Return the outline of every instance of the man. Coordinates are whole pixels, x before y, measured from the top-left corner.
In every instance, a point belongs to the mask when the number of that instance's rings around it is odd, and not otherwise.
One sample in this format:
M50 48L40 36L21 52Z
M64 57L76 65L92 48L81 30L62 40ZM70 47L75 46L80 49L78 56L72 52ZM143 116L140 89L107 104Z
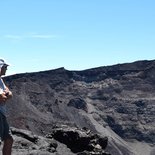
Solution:
M1 76L4 75L5 75L7 68L9 65L2 59L0 59L0 135L1 141L5 142L3 144L2 154L5 155L11 155L12 146L13 142L13 139L10 131L9 126L7 122L6 115L6 104L7 100L11 98L12 96L12 92L8 89L10 88L6 87L5 83L3 81Z

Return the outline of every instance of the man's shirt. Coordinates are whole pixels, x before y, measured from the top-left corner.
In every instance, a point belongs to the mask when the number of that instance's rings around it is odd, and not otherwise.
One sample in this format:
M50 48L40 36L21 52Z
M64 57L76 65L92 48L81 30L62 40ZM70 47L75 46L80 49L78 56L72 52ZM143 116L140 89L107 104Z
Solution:
M6 113L6 107L5 103L0 103L0 114L1 112L4 116ZM2 94L6 87L1 77L0 78L0 94Z

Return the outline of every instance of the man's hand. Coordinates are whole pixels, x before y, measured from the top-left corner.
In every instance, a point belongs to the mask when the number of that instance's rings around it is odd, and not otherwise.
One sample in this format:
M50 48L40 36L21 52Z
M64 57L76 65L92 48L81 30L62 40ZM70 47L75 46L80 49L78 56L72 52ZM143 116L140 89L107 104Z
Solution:
M5 95L5 91L4 93L0 94L0 104L2 101L2 103L6 101L7 100L7 96Z
M5 91L5 95L7 98L8 99L12 98L12 96L13 96L11 91L7 91L6 93Z
M7 99L13 98L11 97L13 96L11 91L10 91L8 87L6 87L4 92L6 97L7 97Z

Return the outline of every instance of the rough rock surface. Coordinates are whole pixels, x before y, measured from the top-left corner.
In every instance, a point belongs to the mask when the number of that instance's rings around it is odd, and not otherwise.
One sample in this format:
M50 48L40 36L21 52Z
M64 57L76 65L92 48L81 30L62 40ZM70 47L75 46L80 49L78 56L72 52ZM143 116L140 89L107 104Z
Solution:
M26 129L38 134L42 135L50 132L53 126L63 124L68 126L81 128L85 127L98 134L108 137L108 143L107 150L113 155L129 155L133 154L140 155L149 155L154 153L155 137L155 67L155 61L137 61L139 62L128 63L90 69L82 71L68 71L63 68L35 73L28 73L12 75L5 78L6 83L8 84L14 95L13 99L8 104L8 114L9 120L12 126L23 129ZM142 152L144 144L150 150L146 152Z
M105 152L104 150L106 149L108 143L108 139L107 137L103 137L97 134L94 134L89 130L85 128L86 129L80 129L80 130L74 127L62 126L63 127L54 128L51 134L50 134L46 137L51 137L60 142L66 145L67 145L68 149L69 147L73 153L76 153L80 155L85 154L91 155L95 154L104 155L110 155L110 154Z
M27 130L12 128L12 132L14 140L13 149L13 154L16 155L75 155L73 154L82 155L110 155L109 153L105 152L105 147L106 149L108 141L107 137L103 137L97 134L93 134L90 130L86 129L80 129L66 126L62 126L60 127L56 127L52 128L50 133L46 135L42 136L37 135Z

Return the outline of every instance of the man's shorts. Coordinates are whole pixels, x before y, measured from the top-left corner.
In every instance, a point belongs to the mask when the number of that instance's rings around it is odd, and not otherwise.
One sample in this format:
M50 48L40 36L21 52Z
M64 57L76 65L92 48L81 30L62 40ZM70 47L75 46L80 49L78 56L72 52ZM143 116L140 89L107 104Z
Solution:
M12 135L10 130L9 127L8 123L5 116L4 115L0 113L0 140L3 141L8 138L12 138Z

